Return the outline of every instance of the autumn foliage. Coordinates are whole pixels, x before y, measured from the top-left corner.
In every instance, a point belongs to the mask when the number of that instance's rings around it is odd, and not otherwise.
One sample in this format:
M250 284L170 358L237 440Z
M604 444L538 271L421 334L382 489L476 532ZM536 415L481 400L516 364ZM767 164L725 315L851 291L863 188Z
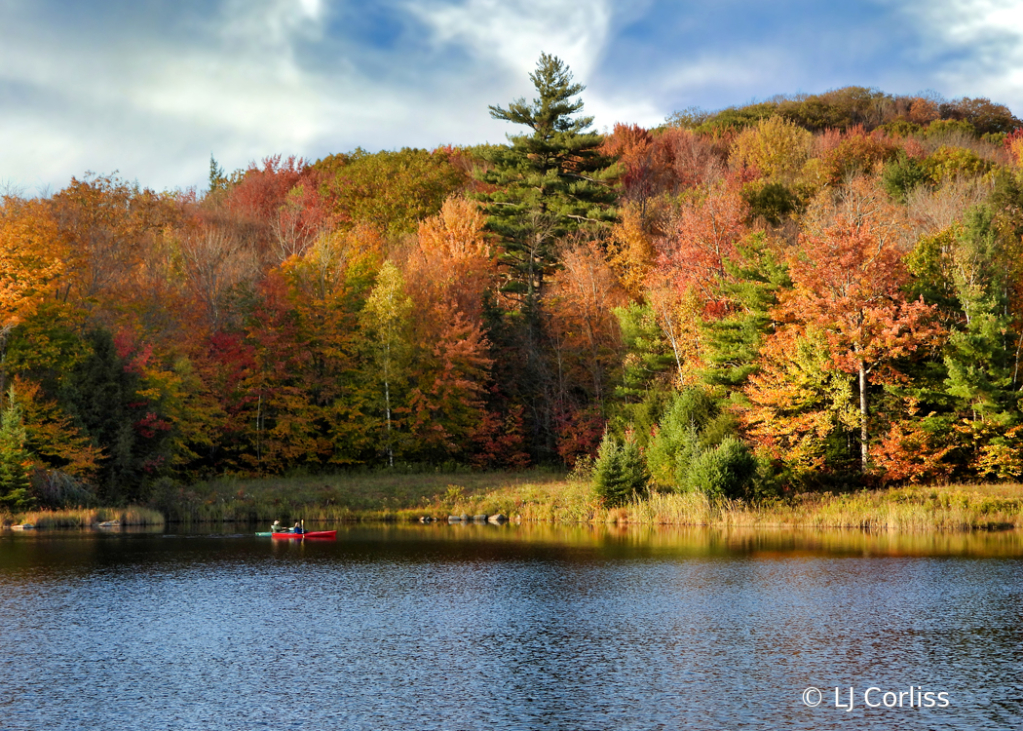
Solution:
M3 447L0 506L57 499L51 485L66 479L104 502L145 499L155 486L222 474L269 474L416 463L516 468L543 461L572 466L612 441L671 458L655 473L662 489L687 489L736 464L764 490L947 479L1015 479L1023 475L1023 347L1023 128L1006 108L986 100L899 97L854 87L706 113L689 109L655 130L620 122L605 137L588 133L558 161L557 181L533 209L514 173L494 167L513 158L493 146L336 154L315 162L275 155L228 175L213 163L207 192L157 192L111 177L88 175L47 198L4 197L0 209L0 416ZM682 394L686 403L711 404L700 418L667 424ZM524 261L540 266L527 299L513 287ZM514 225L495 226L496 210L513 199L523 210ZM584 181L591 198L586 209L568 205ZM677 481L679 465L696 466Z

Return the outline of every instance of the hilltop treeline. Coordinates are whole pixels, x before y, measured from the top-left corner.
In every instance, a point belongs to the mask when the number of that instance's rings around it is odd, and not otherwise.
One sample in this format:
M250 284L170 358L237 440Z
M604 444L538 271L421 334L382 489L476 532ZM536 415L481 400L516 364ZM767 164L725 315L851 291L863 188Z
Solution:
M155 485L227 473L265 474L411 462L509 468L554 461L570 465L601 451L634 450L655 487L699 490L718 483L736 495L794 485L1017 477L1023 474L1023 301L1023 124L1004 107L984 99L898 97L853 87L722 110L679 112L656 130L620 123L606 136L593 133L570 73L558 59L544 55L532 77L538 98L490 108L492 115L516 125L507 145L333 155L315 162L274 156L228 175L212 159L208 192L158 192L112 177L90 175L45 198L4 197L0 221L0 498L8 504L146 500Z

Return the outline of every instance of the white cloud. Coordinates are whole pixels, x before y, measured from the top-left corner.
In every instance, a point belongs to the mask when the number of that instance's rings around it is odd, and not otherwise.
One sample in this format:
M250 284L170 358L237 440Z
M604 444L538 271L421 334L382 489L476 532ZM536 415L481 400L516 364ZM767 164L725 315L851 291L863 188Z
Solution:
M664 73L658 84L667 92L682 94L702 92L711 87L722 90L759 89L764 93L777 86L798 67L801 59L794 59L783 49L776 47L745 46L720 53L705 53L679 65L677 69ZM734 103L741 103L747 100L736 99Z
M657 126L664 122L667 112L646 99L646 95L641 93L635 96L626 95L611 97L601 95L583 96L585 105L584 114L594 116L594 128L600 131L610 131L616 123L636 124L648 128Z
M557 56L567 63L578 80L587 78L597 65L611 29L612 12L610 0L582 3L577 0L464 0L460 3L440 2L408 2L406 9L425 22L433 31L433 40L440 44L454 44L468 48L477 59L499 64L523 80L533 69L541 51Z
M616 89L611 92L596 89L592 83L602 61L614 29L638 13L649 3L637 1L617 9L612 0L584 3L573 0L464 0L453 2L435 0L429 3L409 2L405 7L432 30L431 41L438 46L453 46L464 49L480 64L500 69L503 80L501 88L490 88L488 104L505 103L514 98L533 96L528 76L534 70L541 51L558 56L568 65L576 81L589 86L582 96L585 114L594 116L597 128L610 128L616 121L654 125L663 121L665 114L648 97L646 88ZM501 129L512 134L520 132L505 124Z
M21 25L0 27L0 92L16 98L17 104L5 103L5 114L0 119L0 137L18 142L0 149L0 179L25 187L62 187L70 177L89 169L104 173L120 170L122 175L159 188L201 184L211 150L229 170L275 152L312 156L333 137L343 137L347 129L360 145L375 142L388 125L381 120L407 121L405 100L398 91L374 86L343 59L335 59L329 72L304 68L296 59L303 44L315 42L322 34L327 12L320 0L227 0L211 18L188 20L194 39L187 43L152 33L139 37L136 29L113 27L102 44L75 29L46 28L42 19L23 16ZM403 142L393 128L393 142Z
M903 4L905 12L915 16L935 34L939 42L949 42L962 46L969 46L994 34L1010 34L1016 37L1023 37L1023 2L1019 0L912 0ZM975 50L983 52L983 47Z
M911 0L903 4L902 10L919 26L924 44L919 52L923 60L936 64L935 75L944 92L951 96L988 96L995 101L1008 104L1017 115L1023 115L1020 99L1023 99L1023 0Z
M294 48L297 43L320 37L322 29L321 24L324 18L323 7L320 0L227 0L216 23L216 29L224 42L224 50L245 54L252 60L265 62L269 61L281 66L285 66L294 62Z
M301 148L323 130L324 102L332 97L319 87L318 80L302 69L295 59L297 46L320 33L321 7L317 0L229 0L209 28L209 37L215 41L211 46L155 49L145 56L146 73L133 88L129 101L138 112L172 118L202 134L228 131L246 140L276 141Z
M655 69L635 69L638 83L614 88L615 96L597 94L592 101L587 99L587 112L595 115L599 126L609 127L616 122L636 123L646 127L653 127L663 123L672 112L691 106L708 106L711 110L725 104L739 104L751 101L749 89L757 90L763 95L776 88L784 88L799 65L782 50L777 48L747 47L714 53L705 52L674 64Z
M364 6L357 0L220 0L200 12L203 3L187 2L175 9L151 10L147 4L110 5L70 20L57 12L65 0L0 0L0 140L0 181L27 187L60 187L87 170L120 174L158 188L203 184L210 151L229 170L274 153L316 157L361 146L370 149L502 141L504 134L522 131L488 117L487 106L534 95L528 77L541 50L561 57L587 89L581 97L599 129L620 121L655 126L670 112L690 104L740 103L750 94L769 94L824 82L804 54L827 54L827 47L734 36L727 43L710 15L698 31L708 42L684 47L657 47L629 29L642 27L652 13L665 13L665 4L642 0L383 0ZM926 42L927 72L896 68L948 94L982 96L1011 104L1023 96L1023 0L872 0L905 12Z

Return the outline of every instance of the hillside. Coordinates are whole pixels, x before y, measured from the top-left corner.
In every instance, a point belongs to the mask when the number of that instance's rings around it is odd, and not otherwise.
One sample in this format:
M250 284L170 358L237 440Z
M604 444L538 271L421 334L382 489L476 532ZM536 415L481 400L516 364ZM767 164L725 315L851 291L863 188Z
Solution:
M155 489L221 474L265 475L411 463L503 469L592 458L607 433L606 449L637 450L655 488L744 497L841 485L1017 478L1023 475L1023 372L1023 122L991 100L896 96L854 87L715 111L684 110L654 130L623 123L601 136L582 115L582 90L559 60L543 56L533 77L538 99L490 108L515 136L506 145L341 153L316 161L274 156L229 174L211 160L209 191L155 191L112 177L89 175L44 198L4 197L0 217L0 502L9 507L146 501Z

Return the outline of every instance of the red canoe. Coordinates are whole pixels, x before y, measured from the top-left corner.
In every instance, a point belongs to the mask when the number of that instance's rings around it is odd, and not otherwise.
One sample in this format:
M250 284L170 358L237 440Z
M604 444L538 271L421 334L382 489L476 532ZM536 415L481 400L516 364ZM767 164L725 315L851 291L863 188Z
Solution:
M272 538L279 539L336 539L336 530L328 531L311 531L304 533L280 533L276 532L272 533Z

